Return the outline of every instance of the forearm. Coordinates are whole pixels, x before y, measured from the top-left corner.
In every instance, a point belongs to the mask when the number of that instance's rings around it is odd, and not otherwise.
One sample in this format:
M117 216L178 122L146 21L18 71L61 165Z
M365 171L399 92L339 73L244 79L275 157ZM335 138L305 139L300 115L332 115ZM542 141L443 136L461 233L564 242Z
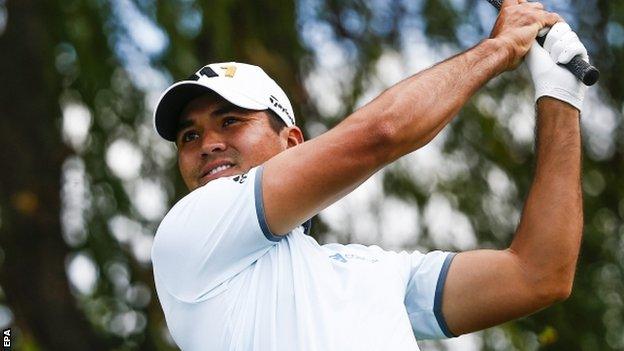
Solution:
M454 259L448 274L444 292L443 309L450 330L458 335L490 327L534 312L568 296L571 288L582 233L582 200L580 184L580 131L578 111L565 103L549 98L541 98L538 104L537 131L537 166L534 179L516 235L509 250L479 250L460 253Z
M538 111L537 124L537 164L533 183L530 190L516 235L509 250L517 255L531 281L560 297L569 293L572 283L581 240L583 223L582 195L580 182L581 156L581 144L579 114L572 106L554 99L546 97L539 100L537 107Z
M477 90L489 80L502 72L509 59L508 51L495 39L487 39L471 49L417 74L401 82L390 88L369 104L354 114L355 118L365 122L372 128L384 128L389 140L386 150L382 151L389 157L388 163L427 144L457 114L460 109Z

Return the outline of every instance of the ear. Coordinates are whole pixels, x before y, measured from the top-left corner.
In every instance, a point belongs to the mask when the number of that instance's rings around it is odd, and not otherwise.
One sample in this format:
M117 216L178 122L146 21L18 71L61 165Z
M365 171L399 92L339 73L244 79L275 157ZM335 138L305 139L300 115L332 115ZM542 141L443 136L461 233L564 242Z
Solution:
M300 128L296 126L291 126L293 127L287 127L282 130L283 136L286 137L287 144L287 148L288 148L299 145L299 144L303 143L304 139L303 138L303 134Z

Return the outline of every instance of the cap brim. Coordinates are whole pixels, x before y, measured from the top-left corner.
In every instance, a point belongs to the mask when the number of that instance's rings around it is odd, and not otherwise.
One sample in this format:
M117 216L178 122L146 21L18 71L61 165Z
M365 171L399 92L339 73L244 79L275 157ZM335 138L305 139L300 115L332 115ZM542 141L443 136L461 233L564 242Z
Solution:
M160 98L155 111L154 122L156 130L160 136L169 141L175 141L178 125L178 118L190 101L208 92L214 92L233 104L243 108L255 110L263 110L269 107L231 91L224 87L210 84L210 86L194 81L183 81L175 84L168 88Z

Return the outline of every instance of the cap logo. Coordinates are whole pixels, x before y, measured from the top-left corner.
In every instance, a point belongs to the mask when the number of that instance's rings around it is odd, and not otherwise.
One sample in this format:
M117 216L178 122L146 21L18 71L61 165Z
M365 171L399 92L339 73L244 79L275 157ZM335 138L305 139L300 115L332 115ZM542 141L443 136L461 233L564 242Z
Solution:
M219 67L224 70L225 70L225 76L231 78L233 78L235 74L237 69L236 66L232 65L228 65L230 66L225 66Z
M209 78L214 77L218 77L218 74L211 69L210 67L206 66L201 69L201 70L187 78L187 80L192 80L196 81L200 79L200 76L204 76Z
M270 97L270 101L273 105L275 107L283 112L289 119L293 125L295 124L294 120L287 109L279 103L278 99L272 95Z

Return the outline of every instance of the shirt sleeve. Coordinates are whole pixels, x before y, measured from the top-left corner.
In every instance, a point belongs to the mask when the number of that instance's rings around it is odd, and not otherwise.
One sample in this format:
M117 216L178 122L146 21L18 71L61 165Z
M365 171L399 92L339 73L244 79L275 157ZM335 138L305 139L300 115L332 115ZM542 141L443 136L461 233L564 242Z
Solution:
M455 253L435 251L425 254L415 251L410 256L410 276L407 285L404 303L415 335L417 339L435 339L456 337L449 330L442 314L442 299L445 282L450 265Z
M250 170L247 174L216 179L193 191L174 205L162 221L157 231L151 253L154 272L164 284L167 291L177 299L187 302L198 302L215 288L254 263L283 237L271 234L265 220L261 189L262 166Z

